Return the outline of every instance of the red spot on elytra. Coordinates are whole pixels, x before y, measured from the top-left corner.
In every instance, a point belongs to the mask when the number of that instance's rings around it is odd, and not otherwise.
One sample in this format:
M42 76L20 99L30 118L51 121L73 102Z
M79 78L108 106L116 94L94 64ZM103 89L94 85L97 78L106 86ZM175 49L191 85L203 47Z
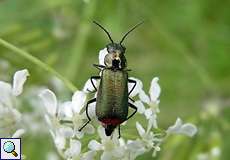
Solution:
M102 123L102 124L109 125L114 125L115 126L122 123L122 120L115 118L105 118L99 121L103 122Z

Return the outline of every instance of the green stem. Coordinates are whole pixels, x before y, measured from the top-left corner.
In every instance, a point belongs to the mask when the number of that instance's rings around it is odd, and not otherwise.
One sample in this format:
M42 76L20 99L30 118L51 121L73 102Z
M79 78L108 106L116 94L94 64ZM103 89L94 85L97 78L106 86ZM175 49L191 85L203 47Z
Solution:
M70 81L61 75L55 70L51 67L43 62L37 58L33 56L29 53L15 46L4 40L0 38L0 44L10 50L11 50L20 56L21 56L26 59L43 69L49 72L57 77L63 81L63 82L66 86L67 87L73 92L75 92L77 89Z

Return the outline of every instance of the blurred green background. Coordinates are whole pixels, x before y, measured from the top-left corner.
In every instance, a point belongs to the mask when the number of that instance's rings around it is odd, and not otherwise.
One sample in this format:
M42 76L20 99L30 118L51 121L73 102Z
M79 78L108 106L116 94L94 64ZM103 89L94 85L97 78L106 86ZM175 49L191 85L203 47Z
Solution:
M163 144L162 150L156 158L151 158L151 153L142 156L138 159L183 160L195 160L204 155L209 156L207 160L228 160L230 156L229 150L230 146L230 109L230 53L230 21L229 0L220 1L216 0L176 0L172 1L168 0L144 0L140 1L136 0L130 1L120 0L114 1L108 0L19 0L0 0L0 37L17 46L29 52L51 66L74 83L80 90L89 77L98 73L91 65L98 62L98 53L109 41L105 34L91 22L95 19L108 29L115 41L119 41L124 33L133 25L143 20L144 24L128 36L124 43L126 47L126 54L129 68L133 70L129 75L143 80L145 90L148 91L151 79L157 75L160 79L160 84L162 88L159 119L160 127L165 128L173 124L178 116L186 121L195 123L199 130L198 135L193 138L189 138L181 136L171 137ZM9 62L10 68L8 72L4 74L4 69L0 67L1 77L12 74L20 68L28 68L30 72L29 85L40 85L52 87L50 80L52 76L32 63L0 45L0 59ZM24 139L23 150L29 160L36 160L45 159L47 153L55 150L50 134L44 135L27 135ZM58 94L65 99L69 93ZM220 152L216 155L214 149L218 148ZM131 121L135 122L135 118Z

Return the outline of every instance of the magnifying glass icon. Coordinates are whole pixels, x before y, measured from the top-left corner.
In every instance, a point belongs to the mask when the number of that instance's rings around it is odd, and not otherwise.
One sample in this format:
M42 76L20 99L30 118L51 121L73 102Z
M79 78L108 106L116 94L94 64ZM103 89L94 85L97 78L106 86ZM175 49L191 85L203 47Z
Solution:
M3 148L5 152L13 154L13 156L17 157L18 155L15 150L15 146L13 142L9 141L8 141L3 144Z

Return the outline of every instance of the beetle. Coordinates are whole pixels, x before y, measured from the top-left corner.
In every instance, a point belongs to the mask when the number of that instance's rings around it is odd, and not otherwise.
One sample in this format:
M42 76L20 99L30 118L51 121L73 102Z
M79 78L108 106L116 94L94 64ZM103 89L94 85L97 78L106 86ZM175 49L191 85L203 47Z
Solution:
M94 64L93 66L101 71L101 76L92 76L90 79L92 85L95 90L90 92L97 92L97 96L87 102L86 107L86 113L88 120L79 130L80 132L91 120L88 112L88 108L89 104L96 102L96 115L97 119L101 122L103 127L105 128L105 132L106 136L110 136L118 125L119 139L120 137L120 124L132 117L137 111L137 107L133 104L129 102L129 98L133 102L135 101L129 97L129 96L136 86L137 82L134 80L128 78L128 73L129 69L127 69L127 64L125 56L125 52L126 48L122 44L122 43L130 32L131 32L136 28L144 22L138 23L125 34L119 43L115 43L112 39L108 31L96 21L93 21L96 25L100 27L107 35L111 42L111 43L107 44L106 46L108 53L104 59L104 65ZM100 83L98 89L96 87L93 80L100 80ZM128 106L135 110L132 114L128 115ZM128 91L128 83L132 83L133 85L130 91Z

